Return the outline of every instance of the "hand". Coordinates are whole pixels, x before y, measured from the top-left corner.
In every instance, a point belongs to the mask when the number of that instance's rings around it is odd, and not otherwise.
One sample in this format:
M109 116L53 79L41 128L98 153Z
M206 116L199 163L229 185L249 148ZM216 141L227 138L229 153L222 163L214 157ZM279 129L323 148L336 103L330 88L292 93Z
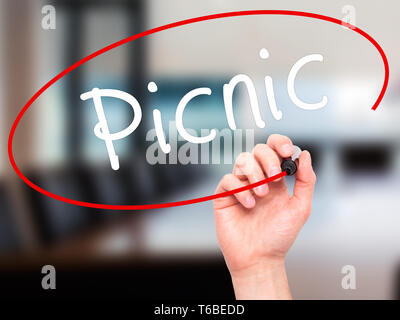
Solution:
M247 190L227 197L216 199L214 205L216 228L218 240L233 281L237 298L291 298L284 268L284 258L310 214L313 193L316 177L312 168L310 154L306 151L302 151L298 160L295 185L292 198L290 195L284 177L251 190ZM267 144L260 144L255 147L252 154L243 152L237 159L232 174L225 175L217 187L216 193L233 190L275 175L281 172L280 165L282 158L292 157L294 151L292 142L288 137L273 134L268 139Z

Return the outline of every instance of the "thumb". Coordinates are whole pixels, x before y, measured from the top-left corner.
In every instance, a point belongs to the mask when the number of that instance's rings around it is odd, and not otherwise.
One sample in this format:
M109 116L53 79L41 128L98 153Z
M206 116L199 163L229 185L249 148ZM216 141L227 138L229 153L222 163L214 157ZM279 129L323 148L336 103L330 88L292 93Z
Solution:
M298 169L295 176L296 177L292 200L293 205L308 215L310 213L313 193L316 180L316 176L313 170L312 165L311 156L308 151L302 151L299 157Z

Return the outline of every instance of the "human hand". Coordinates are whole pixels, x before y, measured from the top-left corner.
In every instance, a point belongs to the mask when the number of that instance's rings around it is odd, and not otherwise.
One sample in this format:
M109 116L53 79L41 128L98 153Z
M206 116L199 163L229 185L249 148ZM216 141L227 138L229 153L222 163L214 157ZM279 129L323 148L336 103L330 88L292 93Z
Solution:
M284 258L310 214L313 193L316 177L312 167L310 154L306 151L302 151L298 160L295 185L292 196L290 196L284 177L251 190L247 190L230 196L214 200L215 221L218 240L233 281L237 298L290 298L284 267ZM255 147L252 154L243 152L237 159L232 174L225 175L218 185L216 193L233 190L275 175L281 172L280 164L282 158L292 157L294 151L292 142L288 137L274 134L268 138L267 144L260 144Z

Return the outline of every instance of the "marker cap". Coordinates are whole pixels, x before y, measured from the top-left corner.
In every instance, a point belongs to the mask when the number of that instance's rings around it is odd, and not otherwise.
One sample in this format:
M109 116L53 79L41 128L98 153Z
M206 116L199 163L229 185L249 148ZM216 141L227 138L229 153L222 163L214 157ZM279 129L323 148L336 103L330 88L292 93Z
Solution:
M282 171L285 171L288 176L294 175L295 174L297 170L297 166L295 162L296 161L294 161L290 159L286 159L281 163L281 167Z
M295 174L297 170L297 166L295 160L299 158L301 151L301 149L297 146L293 146L294 148L294 153L291 158L284 159L281 164L281 169L286 172L288 176L294 175Z

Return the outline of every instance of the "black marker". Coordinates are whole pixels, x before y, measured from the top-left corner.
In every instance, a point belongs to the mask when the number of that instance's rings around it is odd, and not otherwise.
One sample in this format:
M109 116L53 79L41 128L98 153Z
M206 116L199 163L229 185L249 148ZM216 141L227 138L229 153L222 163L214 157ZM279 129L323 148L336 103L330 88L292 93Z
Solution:
M286 171L287 175L290 176L295 174L297 170L297 166L295 160L298 159L301 152L301 149L297 146L293 146L294 148L294 153L291 158L286 158L282 160L281 167L282 171Z

